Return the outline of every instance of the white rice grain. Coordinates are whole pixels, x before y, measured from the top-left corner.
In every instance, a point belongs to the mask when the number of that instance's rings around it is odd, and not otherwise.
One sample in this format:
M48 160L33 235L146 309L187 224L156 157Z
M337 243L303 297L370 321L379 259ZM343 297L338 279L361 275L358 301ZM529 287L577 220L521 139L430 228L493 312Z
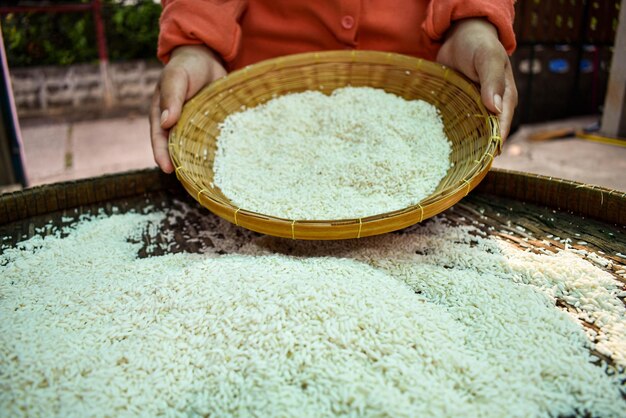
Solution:
M624 401L620 398L618 376L609 377L589 353L590 341L576 319L555 307L554 294L580 304L600 327L598 351L613 356L624 347L607 328L620 323L625 315L613 301L615 284L596 267L574 255L536 256L503 245L501 241L475 236L469 227L451 227L436 221L403 233L339 243L303 243L260 237L239 250L243 254L218 257L185 253L137 260L138 242L144 233L159 234L153 226L170 214L128 214L85 220L67 230L68 237L34 238L0 254L0 416L269 416L550 416L578 414L612 417L624 416ZM282 245L307 254L307 258L276 255ZM313 256L330 252L337 257Z
M214 163L215 183L234 204L245 209L289 219L339 219L364 217L400 209L416 204L433 192L450 167L450 144L444 132L442 120L434 106L419 100L408 101L379 89L346 87L335 90L330 96L312 91L281 96L257 107L229 115L222 124Z

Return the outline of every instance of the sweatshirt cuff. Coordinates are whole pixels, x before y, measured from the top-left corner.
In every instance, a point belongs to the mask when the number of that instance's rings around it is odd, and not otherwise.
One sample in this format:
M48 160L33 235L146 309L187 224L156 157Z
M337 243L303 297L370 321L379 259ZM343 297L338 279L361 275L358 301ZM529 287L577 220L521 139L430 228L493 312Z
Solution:
M241 41L241 29L239 23L239 19L246 7L246 1L208 2L204 0L172 0L163 2L163 9L160 20L160 29L157 52L157 56L163 63L167 63L173 50L178 46L204 44L221 56L225 62L233 61L238 52Z
M516 45L515 35L513 30L514 12L514 2L510 0L431 0L428 7L426 19L422 26L427 36L434 42L441 42L447 31L455 21L470 18L485 18L496 27L500 41L509 55L514 52Z

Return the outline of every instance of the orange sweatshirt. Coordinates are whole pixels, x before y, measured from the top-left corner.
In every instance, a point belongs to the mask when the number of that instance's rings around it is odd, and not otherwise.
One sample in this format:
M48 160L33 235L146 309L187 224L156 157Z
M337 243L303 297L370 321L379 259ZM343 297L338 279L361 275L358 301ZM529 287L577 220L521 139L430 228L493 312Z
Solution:
M173 49L182 45L204 44L221 55L230 71L272 57L310 51L352 49L391 51L434 60L444 35L454 21L472 17L484 17L497 27L501 42L510 54L515 49L515 38L512 27L514 15L513 0L225 0L162 0L163 10L160 21L160 33L158 45L158 57L166 63Z

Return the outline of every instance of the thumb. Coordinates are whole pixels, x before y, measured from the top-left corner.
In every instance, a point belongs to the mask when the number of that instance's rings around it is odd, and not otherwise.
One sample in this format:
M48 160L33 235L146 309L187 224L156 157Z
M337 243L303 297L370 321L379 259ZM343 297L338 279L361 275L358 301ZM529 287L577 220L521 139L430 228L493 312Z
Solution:
M161 109L160 121L161 127L165 129L169 129L179 120L186 97L189 83L189 77L187 73L183 68L177 67L166 68L163 71L160 82L160 111Z
M503 109L503 97L505 90L505 71L507 63L506 56L503 51L493 52L486 51L475 55L475 66L481 89L481 97L484 104L490 111L500 114Z

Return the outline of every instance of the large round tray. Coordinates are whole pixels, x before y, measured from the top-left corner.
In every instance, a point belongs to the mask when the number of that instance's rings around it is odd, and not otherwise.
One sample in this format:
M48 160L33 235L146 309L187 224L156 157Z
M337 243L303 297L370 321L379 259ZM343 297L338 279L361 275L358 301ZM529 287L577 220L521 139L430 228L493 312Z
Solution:
M464 199L442 214L455 224L473 225L489 235L498 236L522 248L537 252L554 251L568 246L599 253L603 258L611 260L610 272L626 286L625 278L616 272L626 269L626 193L560 179L497 169L492 169L478 187ZM186 251L194 252L206 245L212 245L201 232L207 229L215 229L223 220L202 207L187 193L174 176L166 175L155 169L149 169L33 188L0 196L0 236L2 244L10 245L38 234L47 234L52 230L45 225L64 226L85 214L126 212L132 210L142 211L149 207L168 208L184 203L198 209L181 224L164 224L163 228L176 242L167 246L171 252ZM287 253L296 251L304 255L332 255L332 245L316 245L316 241L295 241L289 238L275 238L277 248ZM244 245L259 234L233 224L220 239L225 252ZM564 244L561 238L574 238L572 244ZM150 247L149 237L145 237L146 248ZM576 242L585 242L584 247ZM404 233L400 230L391 233Z
M600 255L611 263L597 265L626 285L623 273L626 265L626 193L569 181L496 169L489 172L482 183L467 197L442 214L450 223L472 225L490 235L499 237L523 249L536 252L557 251L567 245ZM84 214L106 213L110 214L131 211L143 211L159 208L191 207L179 221L166 220L161 227L166 234L156 240L145 234L143 247L139 253L140 257L180 251L197 252L209 245L219 254L234 252L261 234L231 224L200 206L183 188L174 176L165 175L155 169L150 169L34 188L0 196L0 236L4 245L10 245L38 234L50 233L49 223L59 226L70 224ZM286 238L270 237L272 249L285 254L317 256L332 256L341 242L302 241ZM374 245L378 237L366 237L363 245ZM609 359L594 351L594 354L611 364ZM562 238L573 238L572 243L564 243ZM391 234L404 234L405 230L391 232ZM565 308L570 309L565 301L560 301ZM208 230L220 233L205 234ZM587 257L588 261L595 262L593 257Z
M526 228L539 239L548 235L565 236L578 234L597 249L606 253L624 253L626 249L626 192L618 191L555 178L497 169L492 169L478 187L461 202L446 212L446 216L454 218L459 213L459 222L471 224L475 217L480 218L480 224L497 227L497 231L486 229L488 234L498 234L512 223ZM114 207L122 211L133 209L142 209L149 205L166 206L174 200L183 201L193 206L200 207L186 192L174 176L165 175L154 168L70 182L41 186L17 192L0 195L0 236L5 244L10 244L35 235L37 229L49 222L58 225L63 225L62 218L70 218L100 210L111 213ZM231 239L254 233L235 227L239 234ZM207 218L216 218L208 211L203 211Z

